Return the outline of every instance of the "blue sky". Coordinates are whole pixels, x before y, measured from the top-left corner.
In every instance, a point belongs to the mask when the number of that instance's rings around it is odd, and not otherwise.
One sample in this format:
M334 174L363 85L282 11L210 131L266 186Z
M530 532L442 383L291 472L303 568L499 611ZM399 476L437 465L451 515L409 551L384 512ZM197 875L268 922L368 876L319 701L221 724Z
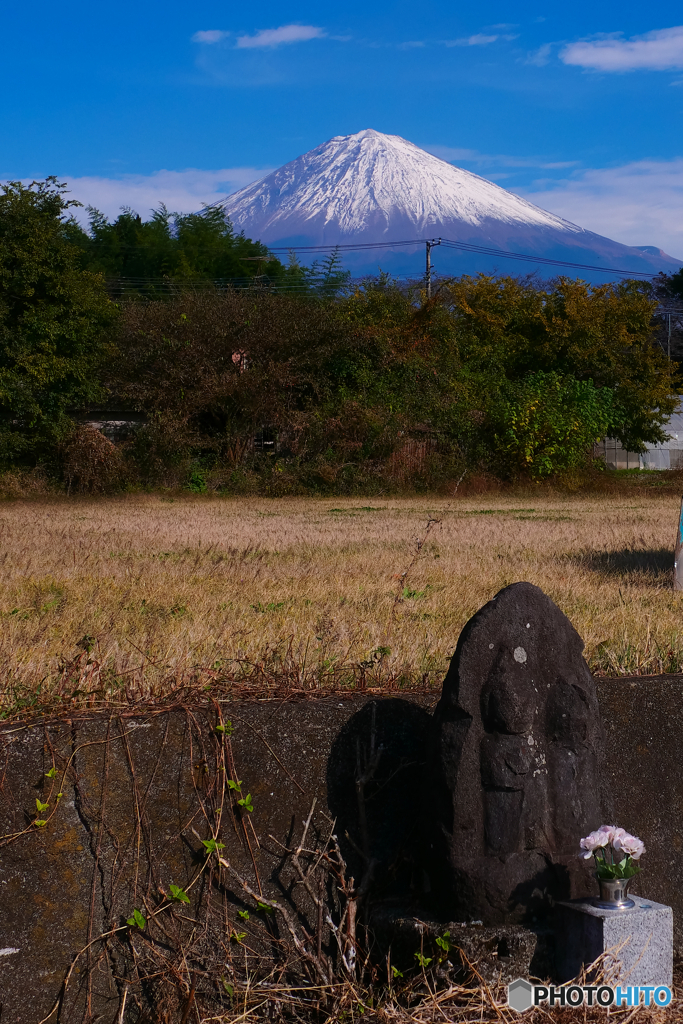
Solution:
M94 203L111 215L127 203L144 214L161 200L173 209L192 210L256 178L331 137L368 128L402 136L440 156L491 179L576 222L628 244L655 244L683 259L683 8L670 2L654 5L580 0L571 4L465 4L432 0L321 5L313 2L240 4L119 1L115 6L78 3L6 7L3 13L0 64L0 179L59 176L69 182L76 198Z

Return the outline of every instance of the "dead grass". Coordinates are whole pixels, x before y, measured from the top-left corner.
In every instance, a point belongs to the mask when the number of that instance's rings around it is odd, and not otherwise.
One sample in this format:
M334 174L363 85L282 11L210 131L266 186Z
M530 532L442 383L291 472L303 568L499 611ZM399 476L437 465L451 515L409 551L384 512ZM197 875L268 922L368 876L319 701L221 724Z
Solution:
M496 495L451 499L252 499L140 497L7 501L0 506L2 577L0 588L2 690L5 706L70 686L114 694L135 678L139 693L197 673L216 678L261 666L266 673L286 664L304 686L333 675L337 684L439 685L463 624L504 585L524 579L541 586L564 610L584 638L591 668L610 675L682 670L681 598L671 590L672 553L679 503L677 497L647 493L639 497L537 497L526 499ZM407 577L402 577L431 518L437 519Z
M520 1014L507 1006L507 986L482 984L478 987L451 985L445 988L431 985L426 980L421 997L414 998L411 1005L405 1006L399 999L366 992L350 983L337 991L338 1005L332 1013L327 1015L301 998L300 991L281 990L277 1001L256 987L236 1007L234 1012L199 1018L202 1024L234 1024L238 1022L258 1024L275 1019L296 1021L302 1024L336 1024L341 1021L369 1024L516 1024L521 1020L526 1024L545 1024L549 1021L559 1024L603 1024L606 1020L618 1024L678 1024L683 1018L683 1001L677 989L668 1008L641 1005L635 1008L587 1006L579 1008L543 1006Z

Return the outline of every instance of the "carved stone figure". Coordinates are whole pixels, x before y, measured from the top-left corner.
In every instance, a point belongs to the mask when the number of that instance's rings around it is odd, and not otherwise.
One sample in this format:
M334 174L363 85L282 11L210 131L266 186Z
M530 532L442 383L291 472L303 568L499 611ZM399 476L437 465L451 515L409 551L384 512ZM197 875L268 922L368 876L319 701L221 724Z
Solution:
M578 858L579 839L609 819L610 801L604 766L604 737L593 679L582 656L583 642L565 615L540 589L526 582L506 587L471 619L462 632L436 710L432 765L435 787L436 840L430 863L438 894L448 903L447 912L460 921L478 919L489 925L508 922L534 923L554 902L591 892L590 865Z

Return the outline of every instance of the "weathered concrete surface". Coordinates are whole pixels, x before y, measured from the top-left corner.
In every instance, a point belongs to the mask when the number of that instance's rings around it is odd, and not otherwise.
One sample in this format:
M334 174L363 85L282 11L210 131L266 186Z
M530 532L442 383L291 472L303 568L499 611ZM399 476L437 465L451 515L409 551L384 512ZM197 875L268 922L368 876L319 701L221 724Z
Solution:
M395 801L405 772L404 794L420 786L429 699L384 700L375 715L362 714L369 697L223 704L223 717L235 727L231 738L216 732L217 706L173 711L139 720L102 716L1 732L3 773L0 788L0 951L0 1020L21 1024L36 1024L53 1008L72 958L98 935L123 924L135 907L149 913L172 883L185 888L196 873L204 839L217 831L230 862L256 887L252 855L265 893L301 902L302 889L292 894L293 880L282 875L282 848L297 839L315 797L323 814L314 819L309 841L331 827L327 795L328 772L343 778L359 756L365 765L380 747L383 754L367 782L367 800L384 785ZM88 1006L105 1022L114 1021L120 1004L121 978L131 975L132 942L124 931L104 961L98 944L79 958L63 1005L53 1019L73 1024L87 1017ZM229 941L230 931L250 930L236 914L247 906L240 893L218 888L209 873L199 878L188 913L207 900L217 901L218 931L207 944L212 948ZM381 868L395 853L384 829L372 823L368 838L359 830L357 810L337 783L332 803L348 831ZM225 779L218 766L222 757L254 804L249 820L229 798L220 825L215 812ZM50 804L45 827L35 827L36 799ZM394 842L405 840L399 825ZM46 777L55 766L55 779Z
M153 907L171 882L184 887L195 874L201 838L211 835L223 739L215 730L217 712L210 704L135 720L95 716L0 732L0 951L18 949L0 956L0 1022L36 1024L51 1011L74 955L109 927L120 925L135 907ZM221 703L221 713L236 727L230 743L237 775L253 798L252 824L263 843L253 851L266 892L293 892L291 880L282 875L281 849L268 836L287 844L297 837L315 795L322 811L314 824L322 832L336 816L340 841L348 831L347 850L366 844L375 867L379 896L388 899L404 894L407 914L424 900L425 886L418 853L423 833L425 734L438 696L377 699L373 717L371 694L301 700ZM674 908L675 947L683 953L683 757L683 678L596 681L606 733L607 763L616 803L614 821L643 838L648 849L632 891ZM97 943L78 960L63 1008L50 1019L76 1024L87 1018L88 976L92 977L90 1001L102 1024L114 1024L119 1005L119 978L130 970L132 949L125 932L104 961ZM246 906L238 893L224 891L209 878L194 885L188 917L212 899L223 921L221 933L210 937L216 949L233 927L245 928L236 913ZM229 858L251 879L254 872L239 818L227 810L219 833ZM36 797L54 809L60 785L63 795L44 829L29 825L36 816ZM363 825L355 782L358 763L363 770L367 822ZM383 749L373 773L373 730L375 754ZM55 784L45 776L56 765Z
M335 738L327 760L327 798L331 816L336 820L336 829L350 873L360 880L367 866L367 857L373 862L373 890L375 899L387 899L396 893L419 902L423 891L422 852L426 834L422 811L426 803L424 768L432 718L429 706L433 701L411 701L398 699L364 702L348 719Z
M598 681L598 696L607 735L608 770L612 780L616 811L615 822L645 841L646 851L641 860L642 871L631 883L631 891L658 902L673 907L675 946L678 955L683 955L683 678L677 675L637 679Z

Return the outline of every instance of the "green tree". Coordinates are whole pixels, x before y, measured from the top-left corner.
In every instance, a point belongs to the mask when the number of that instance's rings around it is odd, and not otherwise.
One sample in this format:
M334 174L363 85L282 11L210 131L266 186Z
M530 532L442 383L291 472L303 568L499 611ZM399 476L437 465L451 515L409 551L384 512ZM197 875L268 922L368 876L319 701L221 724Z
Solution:
M15 181L0 187L0 460L6 464L19 458L43 456L73 428L71 412L103 398L104 392L98 377L98 366L105 346L104 335L117 314L100 277L81 269L78 249L69 242L65 223L67 211L76 204L65 197L65 186L52 177L27 186Z
M164 292L163 279L184 282L226 281L249 282L257 277L265 283L278 282L286 277L285 267L263 245L236 233L220 208L208 207L201 212L188 214L171 213L162 204L146 222L135 211L125 208L113 222L95 208L89 207L89 230L85 230L73 219L67 227L70 240L82 251L82 267L101 273L107 278L128 279L131 290L153 295L157 291Z
M672 274L668 275L661 273L654 280L652 284L652 289L655 297L664 301L675 299L673 300L683 301L683 266L678 271Z
M578 467L585 462L594 444L612 430L615 413L613 392L607 388L596 388L592 381L579 381L570 375L563 376L554 372L537 371L516 382L506 382L489 418L489 425L494 430L493 445L499 469L505 477L520 471L537 479Z
M148 422L135 439L136 456L147 479L152 480L163 465L176 466L196 457L209 462L237 463L249 449L255 433L265 427L288 435L291 452L310 451L311 434L319 435L317 416L328 407L332 386L326 364L330 353L344 343L345 337L337 322L336 310L324 303L293 296L231 288L224 293L208 291L188 292L164 302L127 301L123 306L116 352L109 369L108 384L121 400L148 415Z
M349 271L343 269L343 262L338 245L320 261L315 260L305 271L305 276L313 293L324 299L334 299L343 291L348 288L351 275Z

